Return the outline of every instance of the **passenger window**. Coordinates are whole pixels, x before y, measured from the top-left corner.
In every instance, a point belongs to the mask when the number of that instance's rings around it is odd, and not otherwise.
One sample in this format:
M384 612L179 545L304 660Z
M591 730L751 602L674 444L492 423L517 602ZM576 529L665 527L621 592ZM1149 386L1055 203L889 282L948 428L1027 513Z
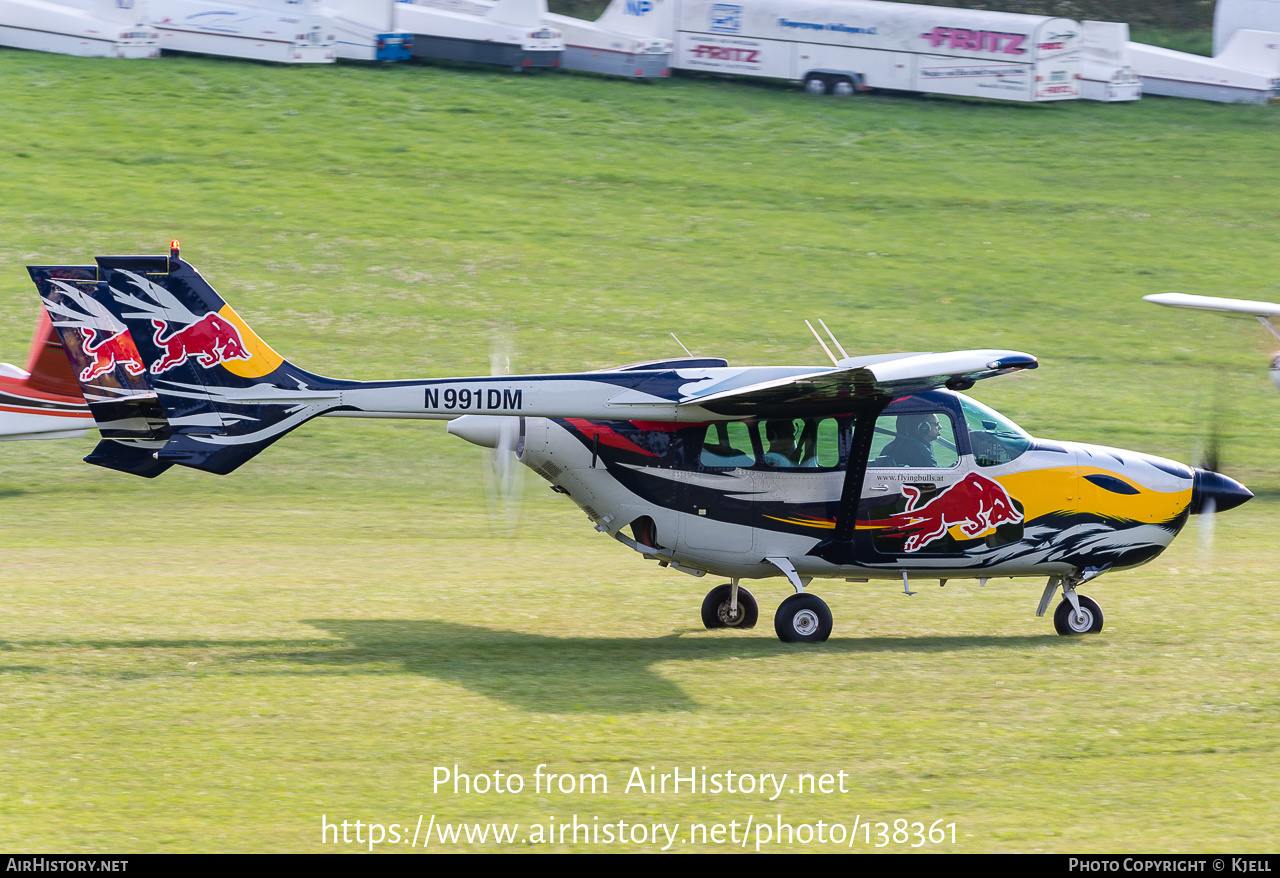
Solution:
M777 469L834 468L840 465L839 424L835 418L771 419L764 423L763 437L765 450L764 461L767 466Z
M752 467L755 463L755 456L748 424L741 422L728 422L709 425L706 429L700 459L701 464L706 467Z
M952 420L946 412L918 412L906 414L882 416L877 419L868 465L872 467L949 468L958 465L959 459Z
M814 457L819 467L838 467L840 463L840 432L838 420L832 418L826 418L813 423L814 435Z

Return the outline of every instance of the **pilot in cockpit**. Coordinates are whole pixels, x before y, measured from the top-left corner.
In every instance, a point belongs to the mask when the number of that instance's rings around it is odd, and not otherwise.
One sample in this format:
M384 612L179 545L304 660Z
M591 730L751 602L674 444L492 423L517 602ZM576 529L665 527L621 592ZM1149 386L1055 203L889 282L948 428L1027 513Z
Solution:
M898 415L896 427L896 437L883 448L881 458L891 461L891 465L910 467L938 467L932 446L941 434L941 427L936 414L924 414Z

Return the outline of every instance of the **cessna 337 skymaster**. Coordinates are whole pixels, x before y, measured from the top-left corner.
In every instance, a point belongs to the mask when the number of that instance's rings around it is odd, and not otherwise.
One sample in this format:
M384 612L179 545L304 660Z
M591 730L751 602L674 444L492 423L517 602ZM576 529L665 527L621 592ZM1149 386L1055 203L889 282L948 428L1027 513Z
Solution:
M826 603L805 589L814 578L896 579L910 595L911 578L1048 577L1037 614L1042 616L1059 586L1065 594L1053 617L1062 635L1102 630L1102 612L1076 588L1104 572L1134 567L1155 558L1201 506L1227 510L1253 496L1227 477L1152 456L1095 446L1034 439L1002 415L959 393L979 380L1038 366L1026 353L990 350L833 358L834 367L729 367L724 359L695 357L649 362L586 373L364 382L323 378L292 365L264 343L179 253L175 242L169 255L102 257L92 266L37 266L29 269L71 352L108 310L131 334L164 418L116 419L117 434L132 443L97 449L90 462L148 476L174 464L228 474L300 424L320 415L449 419L448 431L479 445L504 448L576 502L600 530L661 565L698 576L710 573L730 579L707 594L701 613L706 627L754 627L759 608L740 580L784 576L795 590L775 612L775 630L783 641L824 641L833 627ZM117 416L100 387L89 402L107 417Z
M1227 298L1212 297L1175 293L1144 295L1143 300L1162 305L1198 310L1205 310L1253 316L1280 342L1280 330L1271 322L1273 318L1280 318L1280 304ZM1280 389L1280 351L1272 356L1270 371L1271 380Z

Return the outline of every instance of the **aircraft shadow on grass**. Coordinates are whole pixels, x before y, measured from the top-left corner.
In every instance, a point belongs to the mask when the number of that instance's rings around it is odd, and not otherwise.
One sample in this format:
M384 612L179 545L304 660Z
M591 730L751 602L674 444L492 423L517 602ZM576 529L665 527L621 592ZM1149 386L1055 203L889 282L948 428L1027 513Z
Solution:
M314 660L326 663L400 660L405 671L457 684L479 694L534 713L627 713L693 711L701 706L682 689L653 669L654 664L695 660L716 661L795 655L806 648L765 638L723 637L682 637L681 630L665 636L641 638L554 637L430 620L303 620L352 644L350 651L315 653ZM933 653L989 648L1022 649L1032 645L1063 645L1062 638L1048 635L1028 637L930 637L832 638L815 655L874 653L899 651Z
M233 673L346 676L412 674L436 679L529 712L616 714L697 711L700 703L653 668L660 663L794 656L806 662L835 654L854 657L884 653L942 654L983 649L1024 650L1030 647L1075 649L1087 642L1078 638L1066 639L1050 634L1027 636L953 636L832 638L819 648L736 634L711 637L684 636L703 629L676 630L670 635L644 638L554 637L433 620L300 620L339 639L347 645L310 639L184 639L0 641L0 653L81 647L94 650L138 649L171 650L185 654L192 650L216 650L218 657L201 663L201 675ZM0 674L48 672L48 667L0 664ZM115 675L125 680L156 675L131 670ZM401 670L371 666L399 663Z

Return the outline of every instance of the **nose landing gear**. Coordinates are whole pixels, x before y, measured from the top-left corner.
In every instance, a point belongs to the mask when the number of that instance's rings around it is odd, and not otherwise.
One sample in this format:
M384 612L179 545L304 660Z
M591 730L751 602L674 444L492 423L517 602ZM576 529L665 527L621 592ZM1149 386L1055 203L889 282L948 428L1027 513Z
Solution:
M1104 569L1091 568L1074 576L1051 576L1047 583L1037 611L1037 616L1043 616L1059 584L1063 590L1063 599L1054 611L1054 626L1058 634L1068 636L1100 632L1103 628L1104 620L1102 611L1098 603L1092 599L1076 592L1076 587L1102 573Z
M1100 606L1092 599L1083 595L1075 595L1078 608L1073 606L1071 601L1066 599L1060 602L1054 613L1054 626L1059 635L1074 635L1100 632L1103 627L1103 616Z

